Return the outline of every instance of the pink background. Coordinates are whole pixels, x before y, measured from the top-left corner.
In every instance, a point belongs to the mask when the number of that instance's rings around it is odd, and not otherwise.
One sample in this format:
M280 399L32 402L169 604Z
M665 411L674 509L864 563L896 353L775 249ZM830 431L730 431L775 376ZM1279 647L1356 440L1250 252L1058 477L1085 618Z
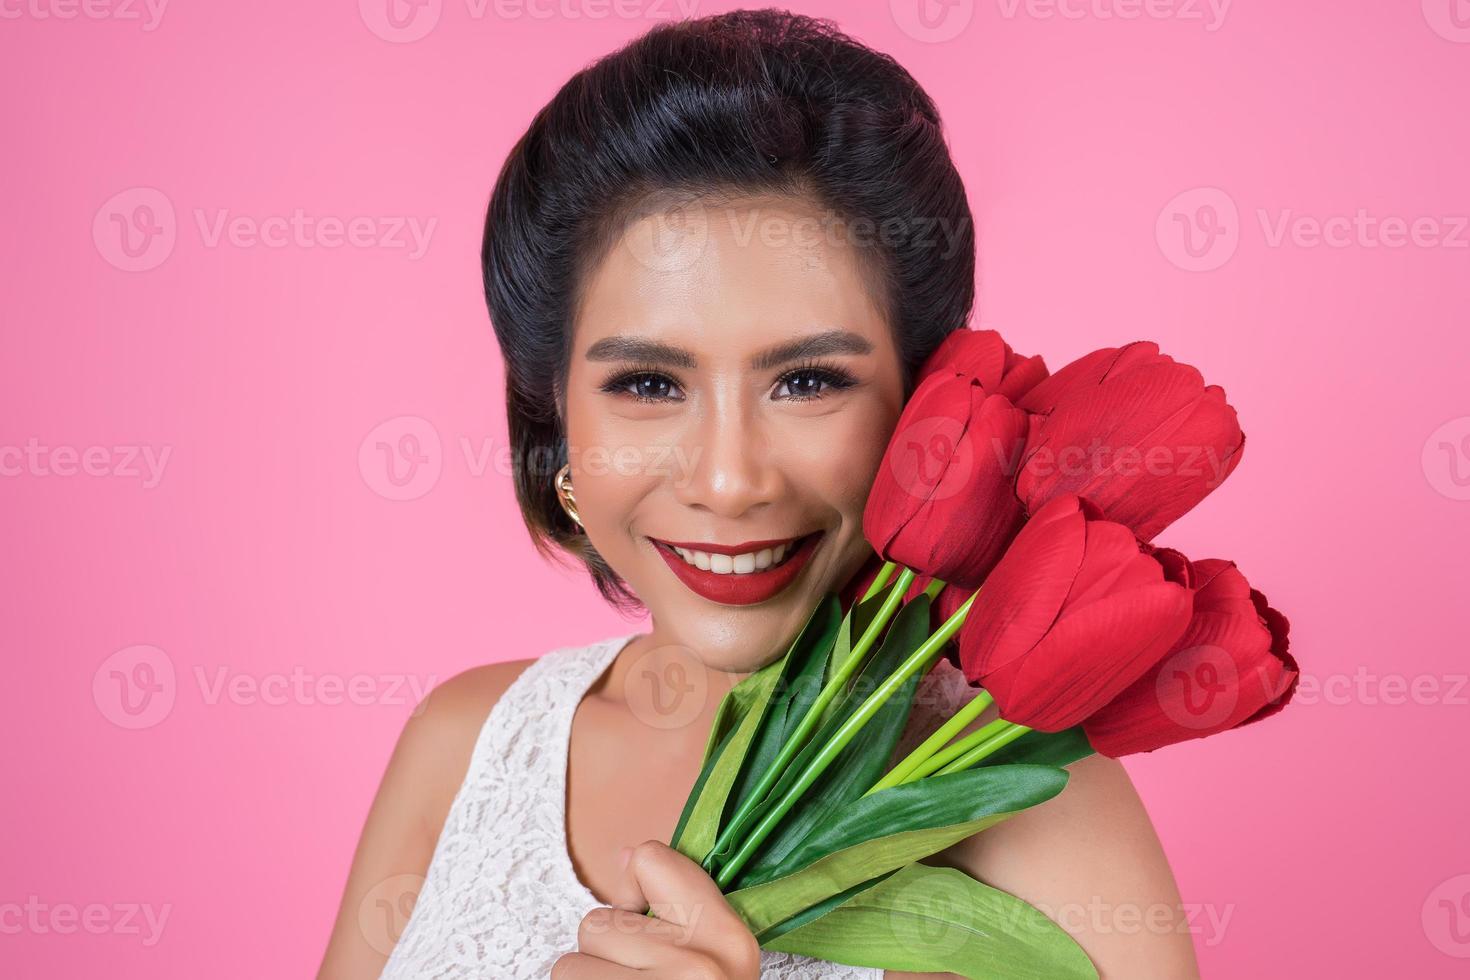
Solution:
M168 5L158 20L145 7L33 0L3 7L5 312L0 350L0 513L3 517L0 972L8 976L303 976L315 970L374 785L418 689L478 664L641 629L604 608L587 582L534 558L505 477L501 369L476 278L483 206L503 156L535 111L574 70L677 10L676 3L434 1L394 29L380 1ZM1250 437L1244 464L1221 490L1159 539L1197 556L1231 556L1291 619L1307 678L1296 705L1266 725L1129 762L1197 916L1195 939L1205 976L1463 977L1470 954L1470 876L1464 758L1470 698L1463 636L1470 499L1470 247L1464 93L1470 90L1470 5L1323 1L1208 3L1198 0L960 1L926 28L912 2L804 5L907 64L940 104L979 224L979 321L1055 367L1094 347L1147 336L1227 389ZM365 220L355 241L331 247L333 228L276 232L271 216ZM407 482L391 480L376 443L414 450L426 459ZM422 255L395 225L409 216L431 231ZM158 932L131 905L169 916ZM214 237L222 213L237 231Z

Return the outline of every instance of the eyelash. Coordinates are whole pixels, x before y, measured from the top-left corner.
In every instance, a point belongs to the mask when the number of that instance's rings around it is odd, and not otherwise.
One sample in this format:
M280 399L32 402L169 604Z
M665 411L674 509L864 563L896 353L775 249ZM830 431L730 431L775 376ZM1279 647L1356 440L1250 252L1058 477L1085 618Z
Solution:
M858 382L852 374L836 364L812 361L800 365L782 374L777 380L778 387L801 375L809 375L818 378L830 388L838 391L850 388ZM626 391L628 384L648 378L665 379L676 385L675 380L653 366L640 365L616 374L602 384L600 390L612 394L626 394L637 402L652 403L663 403L674 399L650 397ZM780 400L804 402L817 401L826 396L822 394L788 396Z

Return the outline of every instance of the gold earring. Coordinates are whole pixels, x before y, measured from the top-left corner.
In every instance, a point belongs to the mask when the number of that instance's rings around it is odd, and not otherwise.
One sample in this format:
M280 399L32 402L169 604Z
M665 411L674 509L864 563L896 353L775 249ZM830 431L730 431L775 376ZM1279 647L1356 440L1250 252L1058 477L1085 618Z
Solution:
M566 463L557 473L554 482L555 488L562 506L569 517L581 527L582 525L577 509L570 476L570 463Z

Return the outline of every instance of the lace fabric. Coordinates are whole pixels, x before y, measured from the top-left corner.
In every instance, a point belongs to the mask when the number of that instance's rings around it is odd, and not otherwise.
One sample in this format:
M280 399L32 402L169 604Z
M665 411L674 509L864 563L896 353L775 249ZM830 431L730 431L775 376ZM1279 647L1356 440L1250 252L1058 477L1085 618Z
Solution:
M566 843L565 786L572 717L582 697L636 632L587 645L554 649L523 670L491 709L478 736L464 780L452 804L408 923L380 975L387 980L545 980L558 956L575 949L578 925L587 912L602 904L575 874ZM971 693L961 673L942 660L920 683L913 711L892 759L903 758ZM883 969L843 965L789 953L761 950L762 980L883 980Z

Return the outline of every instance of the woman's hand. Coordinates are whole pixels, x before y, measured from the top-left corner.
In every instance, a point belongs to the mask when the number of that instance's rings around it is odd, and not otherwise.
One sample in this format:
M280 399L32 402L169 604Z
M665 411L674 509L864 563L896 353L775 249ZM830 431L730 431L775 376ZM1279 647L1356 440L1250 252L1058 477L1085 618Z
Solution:
M759 946L755 938L723 896L714 880L695 862L665 844L651 840L624 850L625 870L613 896L614 906L596 908L583 917L578 930L578 951L562 955L553 966L550 980L607 980L611 978L663 978L667 980L760 980ZM642 914L651 907L656 918Z

